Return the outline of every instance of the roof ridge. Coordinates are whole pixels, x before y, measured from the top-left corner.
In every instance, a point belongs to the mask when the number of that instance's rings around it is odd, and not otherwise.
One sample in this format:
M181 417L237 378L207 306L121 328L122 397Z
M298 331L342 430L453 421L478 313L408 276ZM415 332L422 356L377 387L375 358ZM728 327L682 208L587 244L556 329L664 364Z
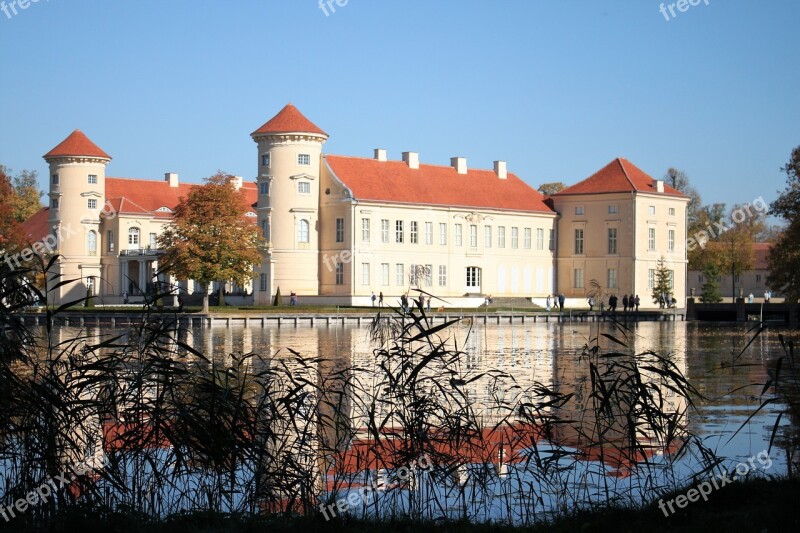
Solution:
M639 190L633 182L631 178L629 176L626 169L624 163L623 165L624 158L620 157L617 157L617 161L618 161L625 177L635 192Z
M381 163L396 163L405 164L404 160L395 160L395 159L383 161L379 161L372 157L362 156L352 156L332 154L323 154L326 156L341 157L351 159L357 159L367 161L373 161ZM438 168L447 168L455 170L455 169L452 165L427 163L419 162L420 167L424 166ZM474 171L495 173L494 169L490 168L483 168L471 167L467 166L467 171ZM522 179L514 173L509 171L506 175L510 176L512 175L517 178Z

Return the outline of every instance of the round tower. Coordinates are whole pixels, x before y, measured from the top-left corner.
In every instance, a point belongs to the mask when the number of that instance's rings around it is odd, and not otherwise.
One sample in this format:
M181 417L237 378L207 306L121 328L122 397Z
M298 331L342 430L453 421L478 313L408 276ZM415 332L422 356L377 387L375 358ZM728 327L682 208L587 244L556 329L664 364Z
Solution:
M258 146L258 222L267 243L263 253L263 263L257 270L254 297L255 305L269 305L279 287L283 296L288 296L292 291L299 295L317 295L319 291L318 240L320 163L323 144L329 136L309 120L293 104L288 104L275 116L250 135Z
M95 296L101 289L101 215L105 200L105 168L112 158L79 130L75 130L62 142L42 157L48 162L50 173L49 186L50 209L49 224L55 251L61 256L57 267L62 280L80 280L58 288L52 296L55 304L85 297L89 288Z

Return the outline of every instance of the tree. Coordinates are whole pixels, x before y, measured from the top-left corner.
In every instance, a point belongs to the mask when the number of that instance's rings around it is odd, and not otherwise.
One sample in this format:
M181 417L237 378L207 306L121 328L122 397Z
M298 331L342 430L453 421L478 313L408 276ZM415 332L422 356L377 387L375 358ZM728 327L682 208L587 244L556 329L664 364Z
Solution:
M567 188L563 182L550 182L540 185L537 191L546 196L549 196L557 193Z
M718 303L722 301L722 298L719 289L719 272L716 266L713 262L709 262L706 266L703 272L704 279L704 283L702 286L702 295L700 299L704 303Z
M690 198L690 202L687 206L688 229L690 230L697 226L700 211L702 210L702 199L697 189L690 184L689 177L682 171L671 166L667 171L664 177L664 181Z
M10 176L6 175L6 168L0 165L0 253L11 254L16 253L24 247L24 243L22 239L22 231L14 214L15 193L12 184Z
M13 186L16 198L15 199L14 212L16 220L21 223L27 220L33 215L42 209L41 198L44 192L39 189L37 181L38 177L36 171L22 170L18 175L13 177Z
M199 283L203 290L203 312L208 313L208 285L215 281L232 281L242 286L253 274L253 267L261 262L260 248L262 241L258 229L244 218L244 214L248 209L243 192L234 189L230 182L232 177L220 171L207 179L205 185L194 187L186 198L182 198L175 210L172 223L158 238L158 245L166 251L161 260L164 265L163 270L171 273L180 279L192 279Z
M662 295L668 299L671 295L673 284L673 272L666 267L664 258L663 257L659 259L655 273L655 277L652 295L654 303L659 303Z
M800 160L800 144L792 150L789 162L781 169L787 176L785 189L780 194L777 200L770 205L770 214L782 217L789 225L771 249L767 259L770 267L770 273L767 279L768 286L781 292L788 302L796 303L800 297L800 216Z

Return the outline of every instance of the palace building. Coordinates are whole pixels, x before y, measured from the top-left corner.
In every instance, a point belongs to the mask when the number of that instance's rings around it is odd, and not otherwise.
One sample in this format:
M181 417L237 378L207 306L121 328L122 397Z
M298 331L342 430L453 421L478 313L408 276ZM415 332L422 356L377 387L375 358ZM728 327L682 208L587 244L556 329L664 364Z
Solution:
M328 135L290 104L250 135L256 144L257 176L254 182L235 177L230 184L244 192L252 209L244 214L260 227L266 242L251 285L240 289L247 303L270 305L279 287L284 296L294 291L306 303L367 304L372 292L394 298L415 286L444 298L468 298L460 303L481 302L486 295L543 299L550 293L583 300L593 278L610 292L641 295L643 307L651 307L650 290L657 261L662 258L673 273L674 294L681 299L686 290L686 209L688 197L654 179L625 159L616 159L595 174L547 199L509 170L505 161L495 161L492 169L470 169L465 157L453 157L448 166L423 164L417 152L402 152L402 160L390 160L385 149L376 149L372 158L332 155L322 152ZM193 185L179 182L178 174L166 173L163 181L106 177L106 168L112 158L78 129L44 156L50 167L49 204L23 225L31 241L57 237L58 267L64 279L83 279L83 287L60 286L56 302L83 297L89 287L100 303L119 303L126 292L132 298L161 281L191 294L200 288L189 280L176 280L158 271L159 248L155 239L172 217L172 210Z

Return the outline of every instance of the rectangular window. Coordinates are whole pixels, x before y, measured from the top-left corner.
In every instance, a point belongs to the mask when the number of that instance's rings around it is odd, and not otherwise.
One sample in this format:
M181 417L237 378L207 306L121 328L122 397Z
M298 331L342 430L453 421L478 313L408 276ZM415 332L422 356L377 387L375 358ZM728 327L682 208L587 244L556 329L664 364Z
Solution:
M270 226L269 219L263 219L262 222L262 235L265 240L269 242L271 240L270 235Z
M612 268L607 270L607 288L617 288L617 269Z
M475 248L477 247L477 225L470 225L469 227L469 231L470 247Z
M484 247L487 248L491 248L492 246L492 226L484 226Z
M440 245L446 245L447 243L447 224L445 223L440 223L439 226L439 241Z
M335 285L344 285L344 263L336 263L335 274Z
M396 285L399 286L403 286L405 285L404 274L404 264L396 264Z
M617 255L617 228L607 228L608 244L607 248L609 255Z
M555 251L555 230L553 229L549 229L549 248L547 248L551 251Z
M396 224L396 243L403 243L404 241L404 232L403 221L397 219Z
M655 270L653 269L649 269L648 272L648 289L652 289L655 285Z
M335 243L344 243L344 218L336 218L335 225Z
M617 214L618 212L618 208L617 204L611 204L609 205L608 206L608 214Z
M114 238L114 234L112 230L107 230L107 235L106 239L107 245L107 251L109 252L113 252L115 248Z
M652 251L656 249L656 229L651 227L652 228L648 228L648 249Z
M498 226L498 247L501 248L505 248L505 227L503 226Z
M413 244L417 244L418 242L418 223L415 221L411 221L410 224L410 243Z
M260 291L266 291L267 289L267 274L261 272L260 276L260 280L259 287Z
M266 153L261 155L261 165L265 167L269 167L270 165L270 153Z
M584 288L584 272L582 268L575 268L574 271L574 288Z
M52 177L52 184L57 185L59 184L59 175L57 174L53 174Z
M301 181L299 182L298 183L298 193L303 194L310 194L310 183L305 181Z
M655 215L656 211L656 209L654 205L650 205L648 208L648 214L651 215Z
M389 243L390 227L390 221L387 219L381 219L381 241L384 243Z
M455 246L462 246L462 225L460 224L455 224L454 227L454 234Z
M51 200L51 205L52 209L58 209L59 207L59 199L57 198L55 198Z
M675 230L669 228L668 233L668 251L673 252L675 249Z
M584 207L582 206L576 206L575 209L575 215L584 215Z
M298 154L298 165L310 165L310 155L308 154Z
M381 263L381 284L384 286L388 286L390 283L390 268L389 263Z
M754 277L756 277L756 282L760 283L761 281L761 276L762 275L758 274Z
M87 205L88 209L96 209L97 207L97 200L92 198L93 199L88 199Z
M584 230L577 227L574 231L574 253L577 255L582 255L584 252Z
M537 228L537 236L536 249L539 250L543 250L544 244L544 229L542 228Z
M511 230L511 248L514 249L518 248L518 228L516 227L512 227Z
M155 233L150 233L149 236L149 245L151 249L157 249L157 234Z
M674 289L674 271L672 270L668 270L667 272L668 282L668 286L670 290Z
M432 245L433 243L433 223L431 222L425 222L425 244L428 245Z
M361 281L362 285L369 285L370 283L370 264L368 263L362 263L362 272Z
M362 218L361 222L362 224L361 233L362 231L361 238L362 242L366 243L370 242L370 218Z
M425 284L427 287L431 287L433 285L432 280L432 265L428 264L429 265L425 265Z
M525 249L531 249L532 245L532 232L531 228L524 228L524 245Z
M440 265L438 269L438 276L439 286L444 288L447 284L447 267L444 265Z
M260 190L260 194L264 195L268 195L269 193L269 182L262 182L259 184Z
M97 184L98 182L97 175L88 175L88 184Z
M668 210L668 215L671 216L675 216L675 208L670 207Z
M468 289L479 289L481 285L481 269L477 267L467 267L466 272L466 285Z

